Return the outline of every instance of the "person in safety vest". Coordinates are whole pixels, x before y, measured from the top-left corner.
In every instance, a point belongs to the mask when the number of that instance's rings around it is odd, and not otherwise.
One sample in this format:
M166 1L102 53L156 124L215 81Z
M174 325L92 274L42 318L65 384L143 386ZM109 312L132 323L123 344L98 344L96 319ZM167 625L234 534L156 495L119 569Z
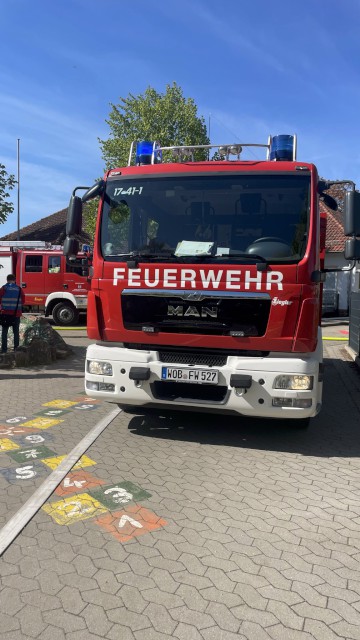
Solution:
M19 334L20 320L22 313L22 309L25 299L24 292L16 283L16 277L12 274L7 275L7 282L4 286L0 288L0 296L1 314L14 316L14 318L12 326L14 338L14 350L16 350L19 345ZM2 325L1 353L7 353L7 348L8 332L9 326Z

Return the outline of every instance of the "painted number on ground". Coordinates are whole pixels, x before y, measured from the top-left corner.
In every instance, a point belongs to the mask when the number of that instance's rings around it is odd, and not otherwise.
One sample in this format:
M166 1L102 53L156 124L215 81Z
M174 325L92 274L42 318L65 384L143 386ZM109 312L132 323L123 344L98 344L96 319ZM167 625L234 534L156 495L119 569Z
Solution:
M97 489L93 489L89 491L90 494L110 510L118 508L132 502L137 502L151 497L151 494L131 482L123 481L116 484L103 486Z
M76 403L78 402L61 399L55 399L55 400L47 402L42 404L42 406L48 407L52 407L60 409L66 409L72 406L78 404Z
M95 523L106 531L114 536L118 540L124 543L136 537L163 527L167 525L166 521L147 509L138 505L134 505L128 507L122 511L115 512L102 515L96 519Z
M90 473L83 470L72 472L67 475L60 484L55 491L56 494L62 496L67 495L81 491L88 490L93 487L104 485L106 482L98 478Z
M70 412L72 410L68 409L48 409L46 410L40 411L35 414L38 416L42 416L46 417L53 418L59 417Z
M12 484L17 483L23 481L33 480L36 476L42 476L46 475L46 469L42 466L37 463L30 463L13 468L0 469L0 473L8 482Z
M50 427L61 423L65 421L63 420L54 419L48 418L43 418L39 417L22 424L22 426L27 427L27 426L32 427L34 427L38 429L46 429Z
M59 525L68 525L80 520L91 518L107 511L100 503L87 493L82 493L56 502L48 503L42 507Z
M9 455L15 460L21 463L26 461L30 461L36 459L41 459L56 455L54 451L45 446L41 445L39 446L29 447L29 448L18 451L9 452Z

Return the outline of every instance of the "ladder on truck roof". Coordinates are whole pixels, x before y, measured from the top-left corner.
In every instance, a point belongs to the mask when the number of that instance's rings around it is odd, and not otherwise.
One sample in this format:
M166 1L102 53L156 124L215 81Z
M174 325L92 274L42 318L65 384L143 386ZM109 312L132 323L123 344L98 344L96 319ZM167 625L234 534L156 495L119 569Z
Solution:
M36 249L55 250L61 250L63 246L59 245L54 246L47 242L43 241L27 241L0 241L0 251L8 251L14 249L31 249L38 250Z

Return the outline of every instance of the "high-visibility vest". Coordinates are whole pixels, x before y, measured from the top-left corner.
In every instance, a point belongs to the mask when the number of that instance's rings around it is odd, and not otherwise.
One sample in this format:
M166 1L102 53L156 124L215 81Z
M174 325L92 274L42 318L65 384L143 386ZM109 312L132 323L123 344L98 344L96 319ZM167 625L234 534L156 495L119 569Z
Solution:
M22 312L21 290L19 286L13 283L9 283L4 286L5 291L3 296L1 300L1 307L2 311L9 312L13 312L17 309L18 312Z

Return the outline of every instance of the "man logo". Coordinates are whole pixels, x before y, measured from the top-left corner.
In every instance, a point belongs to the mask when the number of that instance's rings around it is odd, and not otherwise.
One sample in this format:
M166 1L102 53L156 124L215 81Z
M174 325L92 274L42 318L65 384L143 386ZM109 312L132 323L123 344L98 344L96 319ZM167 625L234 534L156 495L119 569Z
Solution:
M178 305L176 306L172 305L168 305L167 312L167 316L188 317L205 318L209 317L214 318L218 318L218 308L215 306L209 307L203 306L199 309L194 306L190 306L186 307L182 305Z

